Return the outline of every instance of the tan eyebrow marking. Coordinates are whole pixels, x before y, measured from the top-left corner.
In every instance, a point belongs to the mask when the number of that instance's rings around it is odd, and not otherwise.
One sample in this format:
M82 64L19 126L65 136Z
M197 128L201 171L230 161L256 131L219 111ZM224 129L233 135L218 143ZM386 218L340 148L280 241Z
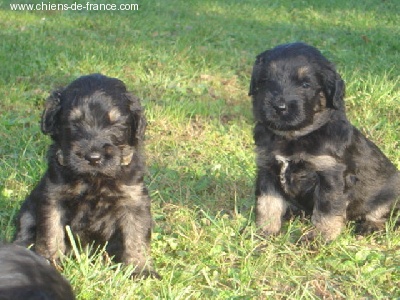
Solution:
M109 117L110 122L114 123L115 122L119 119L121 115L118 109L116 108L111 109L108 113L108 119Z
M298 78L302 78L306 76L307 75L309 71L309 67L307 66L303 66L301 67L297 70Z
M277 65L276 61L271 61L269 66L270 70L275 71L278 69L277 66Z
M70 119L73 120L77 120L81 118L82 118L83 114L81 110L81 109L78 108L74 108L70 113Z

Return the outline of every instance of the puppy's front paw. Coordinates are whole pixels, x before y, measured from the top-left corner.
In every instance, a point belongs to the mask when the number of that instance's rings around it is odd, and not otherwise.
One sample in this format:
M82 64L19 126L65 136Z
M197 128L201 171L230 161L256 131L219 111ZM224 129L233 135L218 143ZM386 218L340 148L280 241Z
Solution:
M258 228L256 232L258 236L262 237L263 238L267 238L267 237L279 234L280 232L281 225L280 225L281 222L278 224L274 224L274 226L263 226L262 228Z
M288 206L285 200L281 195L275 194L271 194L267 195L262 195L257 198L256 215L256 225L259 230L259 234L263 236L267 236L277 234L279 233L282 225L282 219L286 212Z
M345 218L342 216L327 215L317 214L313 214L312 218L312 222L315 226L316 227L316 231L321 235L324 240L328 242L334 240L341 232L345 224Z

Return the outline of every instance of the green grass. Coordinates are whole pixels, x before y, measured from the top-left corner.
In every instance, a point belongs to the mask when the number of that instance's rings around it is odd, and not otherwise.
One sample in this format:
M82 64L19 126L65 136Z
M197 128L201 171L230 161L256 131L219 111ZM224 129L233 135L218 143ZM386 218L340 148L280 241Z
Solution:
M79 299L365 299L400 298L400 232L389 225L385 234L361 238L353 236L351 225L333 244L321 245L314 249L296 243L297 238L310 227L310 222L295 219L287 224L282 234L269 240L256 239L253 218L255 164L253 152L251 102L247 94L252 65L257 54L280 43L302 40L317 47L336 64L347 84L347 107L350 120L381 148L396 165L400 168L400 100L398 63L400 59L400 3L394 0L378 1L299 1L295 0L193 1L139 1L139 11L124 12L50 11L25 12L8 10L10 1L0 1L0 190L0 239L11 240L15 229L12 221L22 201L42 175L46 167L44 158L49 139L41 134L38 124L44 100L52 89L66 84L82 74L99 72L122 79L142 100L149 123L146 138L146 151L149 172L147 182L152 196L155 225L152 244L154 262L163 280L132 281L128 279L129 269L107 262L101 252L91 255L82 250L63 261L63 274L70 280ZM41 3L33 0L21 3Z

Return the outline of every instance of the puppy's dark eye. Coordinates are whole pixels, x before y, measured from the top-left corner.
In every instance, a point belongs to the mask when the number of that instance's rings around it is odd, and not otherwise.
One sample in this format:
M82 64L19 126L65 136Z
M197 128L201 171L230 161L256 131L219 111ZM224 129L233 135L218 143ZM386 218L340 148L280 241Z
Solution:
M304 89L309 88L311 87L311 86L309 82L302 82L301 84L302 88L306 88Z
M276 96L280 93L276 90L270 90L270 93L274 96Z
M67 126L65 126L71 130L75 131L79 130L80 126L78 123L79 122L72 122Z

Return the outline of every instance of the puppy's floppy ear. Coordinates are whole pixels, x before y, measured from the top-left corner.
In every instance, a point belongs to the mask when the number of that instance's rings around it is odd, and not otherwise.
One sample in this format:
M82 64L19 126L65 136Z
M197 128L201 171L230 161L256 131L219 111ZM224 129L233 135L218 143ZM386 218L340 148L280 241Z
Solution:
M267 55L268 51L265 51L257 56L255 62L253 66L252 74L250 84L248 96L252 96L257 92L258 88L257 83L259 79L262 68L262 64L264 63L265 59L264 57Z
M57 127L56 125L58 117L59 112L61 108L61 94L62 90L56 90L48 97L45 104L45 108L42 114L41 123L41 129L44 134L50 134L51 136L55 136L57 132Z
M135 113L135 136L138 140L143 140L144 138L145 132L147 125L147 121L144 115L143 116L143 111L141 111Z
M126 93L126 97L128 98L129 102L129 107L132 120L131 128L132 136L133 139L139 141L144 139L145 132L147 124L147 121L143 113L143 110L140 104L140 99L135 96L129 93Z
M340 75L336 72L334 68L328 72L323 75L324 92L327 100L327 106L334 109L341 110L345 108L344 102L345 88L345 84Z

